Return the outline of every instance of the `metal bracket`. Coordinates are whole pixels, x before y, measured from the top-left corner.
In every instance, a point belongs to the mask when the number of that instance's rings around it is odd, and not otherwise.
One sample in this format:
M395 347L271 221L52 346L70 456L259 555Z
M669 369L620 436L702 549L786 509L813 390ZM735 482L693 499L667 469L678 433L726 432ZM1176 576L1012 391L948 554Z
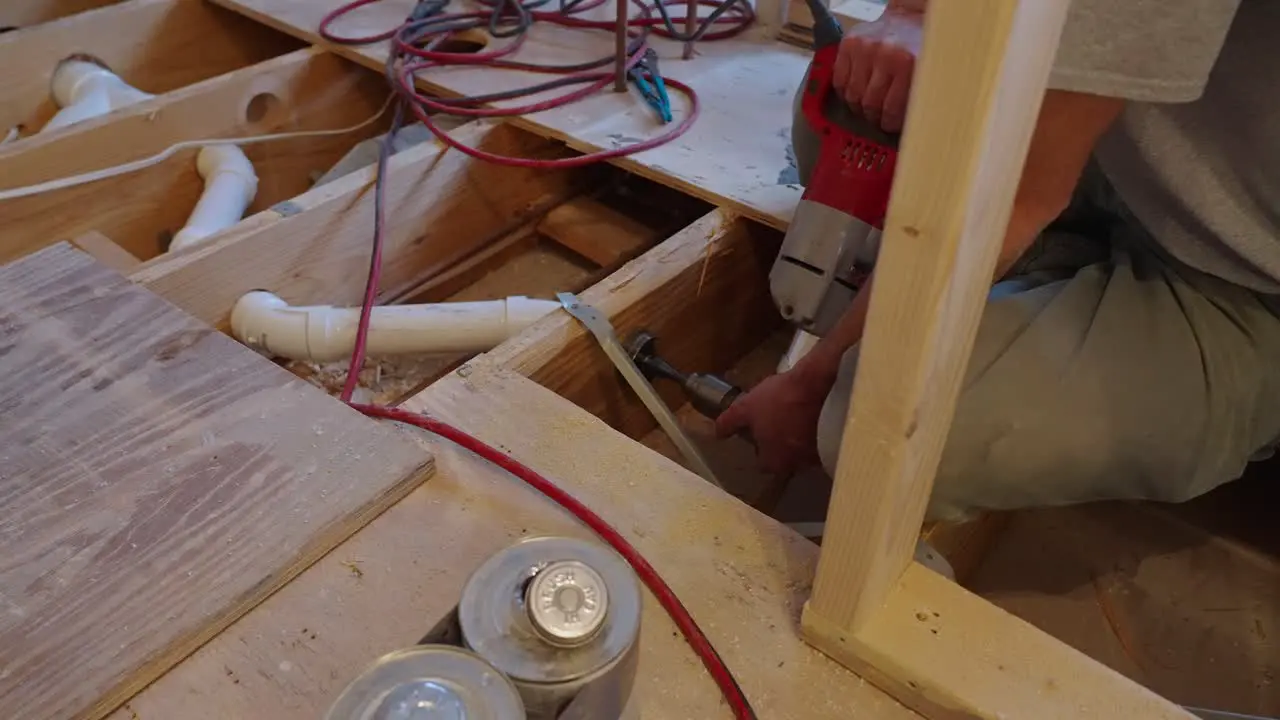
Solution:
M558 293L557 298L568 313L580 322L593 334L606 354L683 456L693 471L718 487L723 487L699 450L684 432L675 416L636 366L618 338L613 327L607 318L592 306L582 305L573 293Z

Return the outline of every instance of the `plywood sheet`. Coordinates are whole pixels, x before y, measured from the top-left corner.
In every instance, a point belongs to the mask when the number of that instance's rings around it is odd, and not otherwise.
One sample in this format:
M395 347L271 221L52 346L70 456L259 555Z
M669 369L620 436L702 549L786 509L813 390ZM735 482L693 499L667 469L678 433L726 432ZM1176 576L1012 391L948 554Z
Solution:
M561 397L523 377L474 363L416 395L408 407L444 419L500 448L549 477L612 522L666 578L738 678L760 717L772 720L919 720L917 716L800 640L796 627L819 548L618 432ZM414 642L455 603L467 576L492 553L528 534L590 535L570 516L509 475L450 444L429 439L440 466L435 477L129 703L112 720L267 718L274 720L313 720L322 716L344 685L379 655ZM645 592L637 692L640 718L647 720L728 720L733 716L701 665L651 595Z
M430 454L391 426L371 422L64 243L0 268L0 449L0 698L4 716L27 719L97 717L111 710L410 490L433 467Z
M793 96L805 72L810 56L805 50L749 34L736 39L701 43L698 57L681 61L682 45L655 38L652 43L659 53L661 73L692 85L701 98L701 115L691 131L673 142L619 161L618 165L781 229L788 223L800 193L789 137ZM606 91L570 106L529 116L515 122L526 129L563 140L576 149L590 151L627 145L665 132L650 109L633 89L625 94ZM609 56L613 43L611 33L566 28L538 22L515 57L526 62L570 64ZM312 42L321 42L315 28L326 14L344 4L344 0L214 0L220 4ZM421 74L420 82L426 89L448 95L484 94L545 81L546 76L478 68L449 68ZM335 26L333 31L346 35L366 35L396 26L411 10L415 0L385 0L360 9ZM382 67L387 55L386 42L367 46L334 48L338 52L372 67ZM595 19L612 19L612 2L582 16ZM689 105L672 90L677 121Z

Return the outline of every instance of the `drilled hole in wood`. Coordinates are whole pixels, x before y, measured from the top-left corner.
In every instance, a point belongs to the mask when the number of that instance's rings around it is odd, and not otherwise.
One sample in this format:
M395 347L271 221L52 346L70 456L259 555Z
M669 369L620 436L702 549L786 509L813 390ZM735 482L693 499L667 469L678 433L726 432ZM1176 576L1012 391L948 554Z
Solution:
M462 54L469 54L476 53L485 48L487 44L487 36L477 31L469 30L447 38L431 48L434 52L442 52Z
M255 124L264 121L281 103L280 98L272 93L265 92L254 95L247 104L244 115L246 122Z

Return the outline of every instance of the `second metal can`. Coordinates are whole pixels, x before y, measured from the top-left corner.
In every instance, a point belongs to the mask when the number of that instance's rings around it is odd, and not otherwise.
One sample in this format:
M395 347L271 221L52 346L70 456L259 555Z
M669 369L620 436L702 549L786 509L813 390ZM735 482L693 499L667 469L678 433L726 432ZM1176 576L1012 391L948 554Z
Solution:
M641 612L640 586L634 572L617 553L602 545L564 537L527 538L488 559L466 582L458 608L458 621L463 643L511 679L524 701L529 720L612 720L621 716L631 696L636 670Z

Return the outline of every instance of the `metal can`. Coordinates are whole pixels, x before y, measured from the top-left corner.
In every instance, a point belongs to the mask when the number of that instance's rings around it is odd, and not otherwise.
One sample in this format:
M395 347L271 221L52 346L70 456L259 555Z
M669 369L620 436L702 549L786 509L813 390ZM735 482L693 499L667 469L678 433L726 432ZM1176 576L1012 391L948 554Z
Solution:
M381 658L347 686L326 715L326 720L524 720L526 715L520 695L511 681L484 659L466 649L445 645L425 645L391 653Z
M511 679L522 696L529 720L610 720L621 716L628 703L635 680L641 612L640 587L634 572L617 553L602 545L570 538L541 537L526 539L493 556L473 573L463 590L457 613L463 643Z

